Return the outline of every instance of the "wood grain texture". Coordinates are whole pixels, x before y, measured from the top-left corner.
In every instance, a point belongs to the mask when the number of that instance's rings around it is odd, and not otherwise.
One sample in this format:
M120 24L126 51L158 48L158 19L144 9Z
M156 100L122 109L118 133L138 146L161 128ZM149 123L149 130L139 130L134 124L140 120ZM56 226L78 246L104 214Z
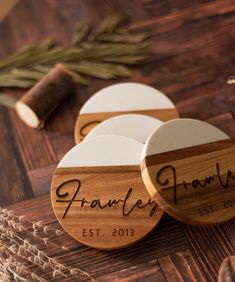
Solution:
M235 215L235 192L234 188L235 182L234 166L235 144L230 140L219 141L153 155L146 156L142 162L142 175L145 185L152 196L164 211L165 211L182 222L194 225L205 226L220 224L232 219Z
M75 144L72 134L66 133L68 134L62 134L58 136L52 136L50 137L50 141L52 145L56 155L57 160L59 161L64 157L67 152L75 146Z
M4 109L0 113L0 136L1 140L0 153L0 160L1 166L0 175L1 179L0 198L0 205L8 204L26 199L29 197L33 197L33 192L30 186L28 178L26 174L26 170L22 159L16 144L14 140L14 136L8 114Z
M191 253L190 250L184 250L186 251L182 251L159 258L158 257L158 262L165 275L166 280L174 282L175 281L197 281L204 282L206 281L205 277L201 271L200 267L198 266L197 262ZM167 269L167 271L164 270Z
M157 88L168 96L176 105L181 117L189 117L207 121L217 126L233 138L235 138L235 88L226 84L227 77L235 72L235 54L234 50L235 24L235 4L233 0L192 0L156 1L152 0L134 1L108 0L100 4L100 0L85 1L81 0L49 0L35 1L25 0L19 2L0 25L1 57L15 50L26 43L39 42L46 37L51 36L59 43L67 44L78 20L88 20L96 24L108 14L126 11L132 15L130 26L135 31L146 31L152 33L153 49L154 53L146 63L137 68L132 68L134 73L132 81L146 83ZM224 258L235 253L235 221L233 220L216 228L199 228L183 225L165 215L162 222L149 236L139 243L126 249L110 252L98 251L83 246L65 234L63 238L64 244L69 247L69 252L52 251L55 257L72 266L79 266L101 279L107 280L146 281L146 276L151 281L151 275L160 281L169 281L172 277L172 262L177 265L177 276L185 277L185 270L192 261L196 264L195 268L206 281L217 281L218 270ZM49 183L37 181L41 177L52 177L52 172L47 171L48 167L58 161L66 151L74 145L73 132L78 111L84 102L94 93L104 87L110 85L114 81L103 81L94 79L89 87L79 86L76 94L57 109L48 121L44 130L35 136L35 132L21 123L13 112L0 109L1 116L0 135L1 150L0 172L1 176L0 199L2 205L14 204L9 207L15 209L18 214L24 214L33 220L44 220L54 227L61 228L54 217L50 202L49 195L34 197L32 185L41 193L47 193ZM8 94L18 98L24 93L9 89ZM191 252L187 259L178 259L181 251ZM166 263L160 268L156 258L167 257ZM195 281L194 276L187 276L187 281ZM34 171L38 173L37 177L32 176ZM20 202L26 198L30 200ZM156 275L154 270L156 261Z
M40 168L28 171L28 176L35 196L38 196L51 193L50 192L51 180L51 178L56 168L57 164L53 164L46 167Z
M123 114L138 114L147 115L154 118L158 119L162 121L167 121L179 117L178 113L176 109L157 109L155 110L143 110L133 111L111 112L96 113L88 114L84 114L78 115L78 117L76 121L74 132L75 137L75 141L77 144L81 142L84 138L92 129L93 128L100 123L105 120L112 117Z
M59 248L48 249L50 255L53 255L64 263L68 264L72 267L79 267L93 274L97 278L106 276L111 277L113 272L117 274L127 267L126 278L128 279L129 270L132 274L131 268L135 268L137 276L135 282L141 274L137 271L138 267L152 261L156 261L156 258L166 256L172 253L187 249L190 247L184 233L180 223L168 217L166 217L153 232L140 242L130 247L123 249L110 252L97 250L85 246L71 238L68 234L64 233L61 239L62 244L70 250L66 252L63 252ZM60 223L56 220L48 195L45 195L9 206L9 209L13 209L18 214L23 214L28 218L35 221L42 220L50 226L60 229ZM43 275L47 276L47 271L43 270Z
M18 147L18 150L24 162L24 164L27 170L32 170L38 168L47 166L56 162L57 160L55 153L48 136L45 131L40 131L30 128L21 121L19 119L15 111L10 111L10 120L11 120L14 133L14 139ZM17 97L19 97L21 93L16 93Z
M234 281L235 279L235 256L228 256L222 263L219 271L218 278L218 282L227 282Z
M40 128L44 126L44 122L49 116L66 98L74 92L75 84L73 77L67 69L63 64L58 64L51 69L48 73L17 101L15 105L15 109L17 113L21 120L25 122L29 126L35 128Z
M97 279L97 281L109 282L110 280L118 282L137 281L141 281L156 282L156 281L160 282L164 282L166 281L164 276L159 265L156 260L155 260L135 266L129 267L118 272L114 272L110 274L102 276ZM138 273L140 269L141 269L140 275L139 273Z
M72 236L80 242L88 246L100 249L109 250L121 248L131 245L145 237L159 222L163 215L163 211L160 209L155 201L151 200L142 180L139 165L135 166L86 167L78 168L73 167L61 168L57 168L52 182L51 193L51 198L53 207L55 214L63 228Z
M194 255L202 269L205 275L207 281L217 281L217 277L219 268L224 258L230 255L234 254L235 249L231 244L226 235L223 231L223 226L226 226L226 224L221 226L208 228L191 227L188 225L183 225L184 230L191 246L193 250Z

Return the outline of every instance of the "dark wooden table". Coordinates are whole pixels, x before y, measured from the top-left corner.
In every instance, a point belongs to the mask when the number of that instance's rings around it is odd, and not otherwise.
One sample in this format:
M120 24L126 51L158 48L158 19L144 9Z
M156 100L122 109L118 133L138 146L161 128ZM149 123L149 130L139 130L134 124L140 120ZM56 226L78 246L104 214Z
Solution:
M235 86L226 85L226 78L231 74L235 74L235 0L219 0L215 1L203 0L145 0L141 1L103 0L67 0L43 0L37 1L21 0L0 25L0 55L3 56L15 50L27 42L38 42L48 36L54 37L58 42L66 44L75 28L75 23L83 18L97 24L105 15L117 12L129 12L132 16L131 29L136 30L145 30L151 32L155 54L148 63L134 69L132 81L142 82L154 86L169 96L177 106L181 116L200 119L218 126L233 138L235 138ZM214 228L197 228L182 224L166 215L159 226L144 240L129 248L111 252L100 251L87 248L65 235L64 242L69 248L69 252L59 250L53 254L63 262L75 267L79 266L102 281L216 281L219 267L225 257L235 252L235 220ZM19 214L23 214L34 220L41 220L60 228L51 209L49 196L50 184L54 169L61 158L74 144L73 133L75 120L80 106L96 91L115 82L94 80L89 87L79 87L76 96L69 100L55 112L48 122L46 128L40 131L30 129L19 120L13 110L0 109L0 204L12 208ZM11 96L20 97L24 91L6 90Z

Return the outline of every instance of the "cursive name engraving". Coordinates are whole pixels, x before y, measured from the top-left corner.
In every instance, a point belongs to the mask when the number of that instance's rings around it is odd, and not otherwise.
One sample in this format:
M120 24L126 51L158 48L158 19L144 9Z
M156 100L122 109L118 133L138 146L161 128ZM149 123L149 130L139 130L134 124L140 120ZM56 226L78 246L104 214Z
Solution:
M91 208L98 208L102 210L108 208L121 204L122 208L122 215L127 216L131 214L136 208L141 209L146 208L144 207L150 206L151 208L149 215L152 216L154 215L157 209L158 205L154 200L148 199L148 201L144 203L142 199L138 199L130 206L130 198L133 193L133 188L129 188L126 194L123 198L115 199L111 199L103 203L99 198L89 201L84 197L80 199L77 197L81 187L81 181L78 179L71 179L64 182L59 185L56 189L56 195L58 198L55 202L67 203L67 205L62 218L65 218L71 207L74 202L79 203L81 208L87 206ZM72 183L76 184L75 185L75 191L70 198L70 193L65 191L63 192L67 185ZM68 198L70 199L63 199Z
M102 121L96 120L94 121L92 121L85 124L80 128L80 132L79 132L81 137L81 141L83 140L86 135L87 135L89 131L101 122Z
M182 186L185 190L189 189L191 187L194 189L203 188L207 188L210 183L217 180L219 184L222 189L226 189L229 188L230 181L231 179L235 179L235 176L232 171L228 170L227 171L225 176L225 180L223 180L220 171L220 164L216 162L216 174L210 175L205 177L203 180L195 179L188 183L185 180L181 183L177 183L177 175L175 167L171 165L168 165L161 168L156 174L156 175L155 179L157 184L161 186L165 186L170 184L170 180L172 181L172 185L170 187L166 187L162 188L162 191L172 189L173 191L173 196L174 204L177 204L178 200L177 192L177 188L178 186ZM163 175L167 173L168 177L164 179Z

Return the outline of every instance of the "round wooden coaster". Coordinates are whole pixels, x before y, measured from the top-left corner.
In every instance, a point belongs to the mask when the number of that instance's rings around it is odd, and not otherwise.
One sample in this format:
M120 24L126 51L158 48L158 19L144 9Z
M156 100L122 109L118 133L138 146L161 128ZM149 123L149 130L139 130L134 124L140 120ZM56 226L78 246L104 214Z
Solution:
M141 169L144 182L152 198L156 200L161 208L175 218L186 223L195 225L206 226L220 224L234 217L235 215L235 145L225 133L213 126L201 121L189 119L180 119L167 122L158 128L147 141L144 147L142 154Z
M174 105L163 93L147 85L136 83L121 83L107 87L99 91L95 94L84 104L79 113L75 127L75 141L77 144L81 142L91 129L101 122L109 118L122 114L128 114L130 113L147 115L164 121L170 120L179 117Z
M85 142L90 139L101 135L105 135L109 134L116 135L126 136L141 142L141 143L145 143L148 138L159 126L163 124L163 122L157 119L153 118L149 116L136 114L128 114L124 115L121 115L110 118L102 122L92 129L84 139Z
M143 144L133 139L121 136L108 135L94 138L80 144L76 146L68 152L59 164L56 170L52 181L51 192L51 198L54 211L57 218L62 226L69 234L82 243L95 248L104 249L114 249L129 246L145 236L157 225L163 214L163 211L158 206L155 201L151 199L144 185L141 175L139 164L141 152L143 148Z

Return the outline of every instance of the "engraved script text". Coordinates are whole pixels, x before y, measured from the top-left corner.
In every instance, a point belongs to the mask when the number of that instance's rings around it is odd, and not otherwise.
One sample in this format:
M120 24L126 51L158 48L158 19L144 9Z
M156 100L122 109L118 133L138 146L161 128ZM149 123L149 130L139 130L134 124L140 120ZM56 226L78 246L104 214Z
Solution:
M156 202L150 199L144 204L142 199L137 199L134 203L130 204L130 199L133 193L134 193L132 188L129 188L126 194L123 198L108 200L107 202L103 202L98 198L91 201L84 198L78 199L77 196L79 192L81 185L81 181L78 179L71 179L64 182L59 185L56 190L56 194L58 198L56 202L68 203L67 204L65 211L62 218L65 218L71 207L74 202L79 203L81 208L88 206L93 209L94 208L98 208L102 210L106 208L110 208L116 205L121 205L122 211L123 216L127 216L131 214L135 208L142 209L148 206L152 207L151 208L149 216L153 216L158 206ZM75 183L75 190L74 194L70 197L69 192L62 192L68 184L71 185L71 183ZM64 199L68 197L71 199ZM130 206L129 208L128 210L128 206Z

